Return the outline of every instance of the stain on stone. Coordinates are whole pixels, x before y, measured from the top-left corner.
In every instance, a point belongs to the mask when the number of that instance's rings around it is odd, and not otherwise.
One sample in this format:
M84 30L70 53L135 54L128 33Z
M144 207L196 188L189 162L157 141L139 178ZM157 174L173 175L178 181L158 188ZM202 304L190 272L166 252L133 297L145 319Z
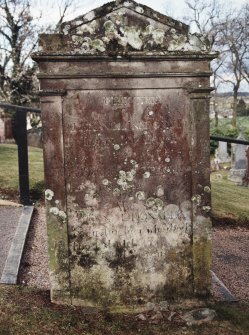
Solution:
M115 254L114 258L108 258L106 259L109 265L109 267L116 269L120 267L126 269L124 270L132 271L136 266L136 255L133 255L133 250L127 250L127 246L126 248L125 243L124 244L117 242L114 244Z
M81 254L79 258L79 262L78 260L80 266L84 268L90 268L94 265L98 263L96 262L95 258L92 255L88 254Z

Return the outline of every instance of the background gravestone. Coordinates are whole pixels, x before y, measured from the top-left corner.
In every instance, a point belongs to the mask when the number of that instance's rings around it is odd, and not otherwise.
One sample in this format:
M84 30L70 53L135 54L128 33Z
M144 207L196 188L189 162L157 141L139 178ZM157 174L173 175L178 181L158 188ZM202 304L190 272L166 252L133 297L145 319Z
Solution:
M227 143L225 142L219 141L218 144L219 142L218 149L218 157L219 163L226 163L230 161L230 160L227 149Z
M109 3L63 25L61 34L40 35L41 52L32 57L39 63L40 75L45 167L50 269L52 300L88 306L130 307L182 296L207 295L210 289L211 225L208 213L210 209L209 163L209 95L210 61L215 56L209 53L201 36L190 34L188 26L132 1L121 1Z
M247 159L246 154L247 146L242 144L233 144L232 147L232 158L233 156L232 163L232 168L230 169L229 176L228 175L229 180L236 182L239 186L243 184L243 179L245 178L247 166ZM242 132L240 132L239 136L236 138L240 140L245 140L244 136Z

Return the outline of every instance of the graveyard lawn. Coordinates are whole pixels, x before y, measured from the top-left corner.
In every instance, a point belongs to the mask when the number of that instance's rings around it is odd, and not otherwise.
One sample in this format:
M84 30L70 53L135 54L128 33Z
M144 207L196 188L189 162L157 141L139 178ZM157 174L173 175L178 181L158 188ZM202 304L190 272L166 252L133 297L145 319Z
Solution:
M220 118L219 121L218 128L215 127L215 119L212 119L210 123L210 128L211 134L215 134L228 137L237 137L239 134L239 128L243 128L243 132L246 139L249 140L249 117L245 116L240 116L239 118L238 116L236 120L237 124L237 129L232 126L232 119L228 118Z
M249 188L241 186L237 186L233 181L228 180L228 171L222 170L211 174L212 196L212 214L214 223L235 224L249 227Z
M248 334L249 324L249 305L245 303L236 304L234 305L222 303L212 303L209 307L216 310L217 318L212 322L197 326L188 326L184 323L170 322L166 319L152 322L138 320L134 314L111 314L107 311L93 314L86 314L83 309L79 307L54 305L50 302L48 292L28 288L19 286L10 286L0 285L0 334L13 335L37 335L41 334L52 335L62 334L67 335L132 335L141 334L145 335L184 334L200 334L205 335L214 334L221 335Z
M18 165L17 146L14 144L0 144L0 194L7 196L11 199L17 197L18 193ZM29 167L30 185L31 191L35 192L39 192L43 187L44 174L43 171L43 156L42 149L31 147L29 147Z

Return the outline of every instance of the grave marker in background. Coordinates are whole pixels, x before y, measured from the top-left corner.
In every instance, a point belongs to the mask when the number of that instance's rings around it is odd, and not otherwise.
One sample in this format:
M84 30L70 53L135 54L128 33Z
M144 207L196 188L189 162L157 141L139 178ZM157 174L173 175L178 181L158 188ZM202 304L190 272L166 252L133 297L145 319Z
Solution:
M219 141L218 150L218 155L219 163L226 163L230 161L230 160L227 149L227 142Z
M233 144L232 147L232 167L229 173L229 177L228 178L232 181L236 182L239 186L243 184L243 179L245 178L247 166L247 159L246 154L247 146L242 144ZM242 132L241 131L237 139L241 140L245 140L244 136Z

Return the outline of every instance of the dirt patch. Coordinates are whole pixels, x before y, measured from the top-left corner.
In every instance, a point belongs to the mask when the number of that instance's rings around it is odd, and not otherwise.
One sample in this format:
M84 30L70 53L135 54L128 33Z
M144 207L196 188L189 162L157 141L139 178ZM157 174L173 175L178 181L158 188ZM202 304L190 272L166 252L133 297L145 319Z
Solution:
M172 313L176 313L176 319L171 321L165 318L140 320L137 314L110 314L107 309L97 313L87 313L84 308L69 306L61 306L50 303L48 291L32 289L27 287L10 286L0 285L0 334L12 335L23 334L42 335L40 334L53 335L61 334L66 335L136 335L140 334L147 335L165 335L196 334L208 335L212 334L221 335L248 334L249 324L249 305L243 304L239 305L215 304L211 307L217 311L217 318L211 322L196 326L188 326L183 321L179 322L179 318L187 311L183 310L177 311L172 310Z
M10 189L0 188L0 198L6 200L10 200L15 202L19 202L19 191L14 189Z

